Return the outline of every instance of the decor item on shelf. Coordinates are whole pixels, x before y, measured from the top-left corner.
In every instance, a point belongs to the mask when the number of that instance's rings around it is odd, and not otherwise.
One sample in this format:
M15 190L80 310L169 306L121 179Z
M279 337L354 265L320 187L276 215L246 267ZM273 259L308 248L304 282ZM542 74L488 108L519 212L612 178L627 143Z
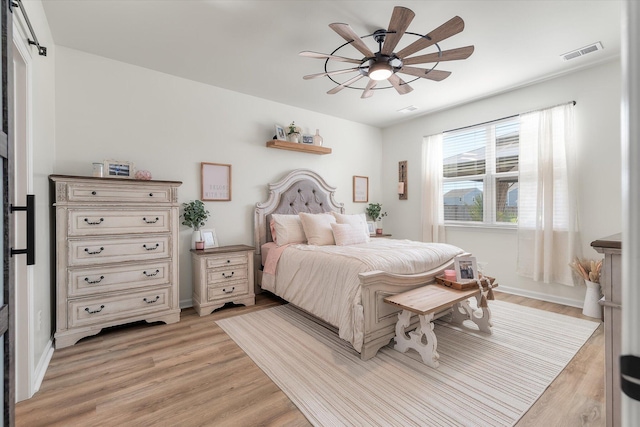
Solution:
M577 258L569 264L569 265L576 274L585 281L587 289L583 306L583 314L587 316L602 319L602 306L600 306L599 301L602 296L600 285L600 276L602 265L602 260L594 261L595 260L579 259Z
M333 23L328 26L347 41L329 54L306 51L300 52L301 56L325 60L325 72L303 76L304 79L327 77L338 85L326 93L334 94L347 87L349 88L363 90L361 98L371 97L375 90L394 88L401 95L412 92L410 83L421 78L438 81L446 78L452 73L448 71L434 70L441 61L464 60L474 52L474 45L442 51L438 43L464 30L464 21L457 15L429 33L423 35L406 31L415 15L414 11L397 5L393 11L388 29L378 29L374 33L361 37L346 23ZM350 45L364 55L363 59L353 59L337 53L341 48ZM402 43L403 48L397 52L393 51L405 34L417 37L411 44ZM377 44L378 52L371 51L363 39L372 37ZM345 63L356 64L351 68L335 69L327 64ZM417 52L435 45L436 50L431 53L414 56ZM334 76L355 73L353 77L346 78L340 83ZM364 77L368 77L368 83L359 87L353 84ZM412 80L405 82L396 73L400 73L412 76ZM414 67L409 65L435 63L431 68ZM384 86L379 85L386 79L390 85Z
M305 134L301 135L301 143L309 145L313 145L314 143L314 136L312 135L303 135Z
M205 242L203 241L196 241L195 244L195 249L198 250L204 250L205 248Z
M284 127L283 127L279 125L275 125L276 134L273 139L281 140L286 141L287 139Z
M152 179L152 175L150 171L146 170L137 170L135 173L134 178L140 180L150 180Z
M370 203L365 210L368 217L372 219L375 222L381 221L383 217L388 216L387 212L382 212L382 205L378 203ZM382 234L384 230L380 227L376 227L376 234Z
M296 126L294 121L292 121L290 125L288 127L288 141L296 143L301 142L299 141L300 133L300 128Z
M103 163L103 176L107 177L124 178L133 178L134 170L134 162L111 160L105 160Z
M313 145L318 146L322 146L323 144L323 138L319 133L319 129L316 129L316 132L314 136L313 137Z
M398 190L399 200L407 200L408 196L407 175L407 161L400 161L399 164L399 171Z
M193 228L191 243L191 249L196 249L196 242L200 241L204 241L200 232L200 227L204 226L210 214L208 210L206 210L203 202L199 200L195 200L190 202L182 204L183 208L183 214L181 215L183 218L182 224Z
M96 162L92 163L92 176L95 177L103 177L104 167L104 163L101 163Z

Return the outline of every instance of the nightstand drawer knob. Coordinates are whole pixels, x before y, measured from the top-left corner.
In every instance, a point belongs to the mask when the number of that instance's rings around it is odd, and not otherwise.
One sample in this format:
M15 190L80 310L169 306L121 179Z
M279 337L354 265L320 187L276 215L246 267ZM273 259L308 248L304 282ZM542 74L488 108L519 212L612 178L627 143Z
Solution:
M232 288L228 290L227 288L223 288L223 292L227 294L233 293L235 289L235 287L232 287Z
M104 276L100 276L100 278L96 280L89 280L89 278L87 277L84 279L87 283L92 284L96 284L101 282L104 278Z
M91 221L87 218L85 218L84 221L89 225L97 225L101 224L104 220L104 218L101 218L97 221Z
M87 248L85 248L85 252L86 252L90 255L100 254L104 249L104 247L100 247L100 249L96 251L91 251Z
M98 310L91 310L87 307L86 309L85 307L85 311L90 314L95 314L100 312L106 307L103 305L102 304Z
M225 279L232 278L234 274L234 272L230 272L232 273L230 275L226 275L223 271L222 275Z
M147 304L151 304L157 302L160 298L159 294L154 300L147 300L147 297L143 298L143 301L147 303Z

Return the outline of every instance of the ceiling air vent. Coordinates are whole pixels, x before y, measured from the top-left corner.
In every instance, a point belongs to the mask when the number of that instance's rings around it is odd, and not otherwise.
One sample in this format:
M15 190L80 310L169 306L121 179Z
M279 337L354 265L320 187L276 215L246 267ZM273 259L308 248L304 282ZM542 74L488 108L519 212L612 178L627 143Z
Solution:
M410 106L403 108L399 110L397 110L397 112L402 113L408 113L414 111L418 109L419 108L413 105L410 105Z
M603 45L599 42L595 43L570 52L561 55L562 59L566 61L588 54L603 49Z

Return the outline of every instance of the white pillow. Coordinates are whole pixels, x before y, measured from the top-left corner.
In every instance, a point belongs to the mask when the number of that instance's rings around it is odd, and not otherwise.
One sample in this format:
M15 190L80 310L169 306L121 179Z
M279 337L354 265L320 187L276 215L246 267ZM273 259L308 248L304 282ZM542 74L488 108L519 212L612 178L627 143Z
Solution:
M356 226L360 226L364 235L365 242L370 242L370 235L365 214L364 213L351 215L341 214L336 212L332 212L338 224L348 224Z
M333 215L324 213L322 214L316 214L300 213L299 215L302 222L302 226L309 245L335 245L331 223L336 223L336 220Z
M293 215L273 214L272 219L274 223L275 233L274 241L278 246L282 246L288 244L301 243L305 243L307 240L299 215Z
M364 234L360 224L355 225L349 224L344 224L332 223L331 226L336 244L336 245L341 246L359 244L368 242L369 236Z

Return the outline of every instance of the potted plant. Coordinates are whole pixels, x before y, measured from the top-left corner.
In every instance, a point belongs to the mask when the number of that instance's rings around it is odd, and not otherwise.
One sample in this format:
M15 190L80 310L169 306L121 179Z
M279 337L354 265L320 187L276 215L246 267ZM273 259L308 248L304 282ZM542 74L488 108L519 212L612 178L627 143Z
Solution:
M300 132L300 128L296 126L294 121L292 121L290 125L288 127L288 141L298 143L299 141Z
M369 203L365 210L368 217L374 222L381 221L383 217L388 216L387 212L382 212L382 205L379 203ZM376 234L382 234L382 227L376 227Z
M200 231L200 227L204 226L210 214L208 210L206 210L203 202L199 200L195 200L190 202L182 204L183 208L183 214L181 215L183 219L182 224L193 228L191 249L196 249L196 242L201 242L202 240Z

